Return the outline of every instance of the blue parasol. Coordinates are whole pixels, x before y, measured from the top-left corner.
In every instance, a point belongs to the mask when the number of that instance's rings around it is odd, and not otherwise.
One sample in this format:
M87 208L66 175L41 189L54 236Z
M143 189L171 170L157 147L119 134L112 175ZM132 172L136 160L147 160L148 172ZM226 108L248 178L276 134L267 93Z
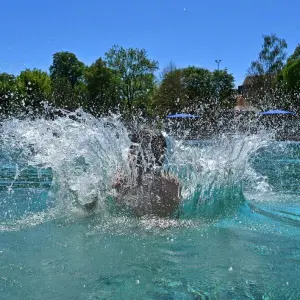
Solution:
M267 111L258 113L261 115L297 115L295 114L297 113L288 111L280 110L271 110Z
M182 113L180 114L175 114L171 115L173 114L167 116L166 118L200 118L200 117L195 115Z

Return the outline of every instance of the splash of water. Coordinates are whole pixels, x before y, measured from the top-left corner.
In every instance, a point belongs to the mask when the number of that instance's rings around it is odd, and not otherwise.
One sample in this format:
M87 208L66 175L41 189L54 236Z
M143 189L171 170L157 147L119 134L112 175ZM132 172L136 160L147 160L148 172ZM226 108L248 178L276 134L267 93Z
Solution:
M192 215L214 217L229 213L245 201L243 193L243 185L247 182L257 186L261 185L269 187L264 177L257 174L251 166L250 161L252 156L256 153L258 149L265 147L272 141L272 136L263 131L257 134L221 134L209 140L204 141L188 142L181 140L172 140L171 153L169 160L169 167L180 176L183 186L182 193L185 200L183 203L183 211L185 215L190 216Z
M67 215L82 211L80 207L85 204L92 202L94 198L99 199L98 213L108 213L107 199L113 192L112 186L120 169L126 172L130 173L128 154L130 143L127 130L117 116L108 118L96 119L80 110L72 114L52 120L42 118L33 120L25 119L21 120L13 119L3 122L1 131L2 135L1 144L2 155L8 161L17 165L15 175L9 187L8 192L14 192L14 184L22 172L30 166L40 170L50 169L52 174L51 188L48 194L48 205L51 201L51 215ZM184 216L209 216L224 215L244 201L242 184L246 180L263 182L262 178L257 175L250 166L249 159L259 148L267 146L272 139L264 133L252 135L233 134L229 135L224 134L207 141L194 143L181 140L177 141L167 136L169 153L165 168L179 177L182 187L182 206L181 211ZM46 218L43 212L39 218L31 216L32 220Z
M19 120L15 119L4 122L2 128L2 147L4 155L11 161L16 162L21 170L30 166L41 169L51 168L52 174L52 188L59 207L66 211L71 210L78 204L90 203L96 196L104 206L104 200L119 168L127 169L127 159L129 144L129 139L125 127L115 118L105 118L98 120L82 112L80 119L75 120L68 117L61 117L54 120L39 119L33 120ZM16 179L21 171L16 174Z

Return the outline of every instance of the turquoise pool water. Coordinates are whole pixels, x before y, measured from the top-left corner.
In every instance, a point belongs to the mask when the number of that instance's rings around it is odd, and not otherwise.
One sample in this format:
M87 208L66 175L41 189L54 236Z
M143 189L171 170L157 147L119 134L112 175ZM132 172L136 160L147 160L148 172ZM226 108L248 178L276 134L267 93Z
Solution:
M96 192L105 199L111 193L107 189L117 168L123 163L126 168L126 155L128 140L119 133L125 129L118 122L114 121L115 128L107 128L103 122L91 120L83 125L69 120L45 121L13 121L3 124L1 145L0 188L0 299L180 299L300 299L300 143L277 142L267 135L229 136L220 136L208 141L175 141L168 137L169 151L167 165L173 173L177 174L182 182L184 200L180 217L175 219L135 218L110 213L103 204L96 213L86 214L73 206L72 191L76 190L82 201L91 191Z

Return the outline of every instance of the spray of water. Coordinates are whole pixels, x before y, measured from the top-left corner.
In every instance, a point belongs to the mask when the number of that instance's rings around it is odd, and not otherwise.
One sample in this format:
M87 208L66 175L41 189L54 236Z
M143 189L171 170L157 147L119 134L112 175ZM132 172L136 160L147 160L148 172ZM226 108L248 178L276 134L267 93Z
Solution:
M272 137L262 130L260 133L248 135L246 134L221 134L209 140L203 141L193 141L173 140L170 147L171 151L169 161L169 167L180 176L183 187L182 192L184 201L183 204L183 214L190 217L192 215L214 217L232 212L245 200L243 194L243 185L247 182L257 186L266 184L265 179L254 171L250 164L251 157L256 153L258 149L265 147L271 142Z
M67 212L79 206L91 202L97 196L100 206L104 205L104 201L119 169L127 170L127 158L129 146L129 139L125 127L115 118L106 118L99 120L81 112L81 118L74 120L70 116L58 118L54 120L37 119L33 120L19 120L15 119L4 122L2 128L2 147L4 155L18 164L17 178L21 170L32 166L40 169L51 168L53 178L51 190L56 199L55 205Z
M25 119L11 119L2 123L1 134L1 149L4 160L8 163L13 163L17 166L14 177L6 192L11 194L15 189L15 183L22 172L30 167L40 170L48 169L51 174L51 187L47 194L48 210L51 205L51 217L59 215L67 216L82 211L82 207L97 198L99 204L97 213L108 214L107 200L115 193L112 187L120 170L130 173L130 166L128 160L130 141L128 131L116 115L109 118L96 119L81 110L63 117L58 117L52 120L42 118L33 120ZM182 186L182 202L179 211L180 215L190 218L192 216L207 216L211 217L228 213L244 201L242 186L245 180L262 181L250 166L249 159L259 148L264 147L270 142L271 138L264 133L252 135L232 134L224 134L204 142L192 142L172 139L171 134L165 135L168 142L167 160L164 166L165 170L178 177ZM39 216L31 217L39 222L45 219L46 209Z

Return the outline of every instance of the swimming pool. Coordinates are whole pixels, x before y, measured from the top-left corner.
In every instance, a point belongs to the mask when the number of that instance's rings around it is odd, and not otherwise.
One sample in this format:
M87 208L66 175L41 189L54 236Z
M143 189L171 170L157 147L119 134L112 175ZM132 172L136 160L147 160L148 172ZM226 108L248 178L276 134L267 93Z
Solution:
M128 143L122 124L114 120L114 126L107 128L106 123L91 118L85 124L61 118L56 120L10 120L2 125L0 180L0 231L0 299L300 299L300 233L300 202L300 144L293 142L277 142L266 134L228 136L221 135L210 140L193 142L169 140L169 148L167 166L182 182L184 200L179 218L171 219L144 218L138 219L123 215L110 213L105 204L109 186L117 168L124 163L125 168ZM102 197L103 203L95 214L87 214L74 207L70 185L83 198L92 191Z

